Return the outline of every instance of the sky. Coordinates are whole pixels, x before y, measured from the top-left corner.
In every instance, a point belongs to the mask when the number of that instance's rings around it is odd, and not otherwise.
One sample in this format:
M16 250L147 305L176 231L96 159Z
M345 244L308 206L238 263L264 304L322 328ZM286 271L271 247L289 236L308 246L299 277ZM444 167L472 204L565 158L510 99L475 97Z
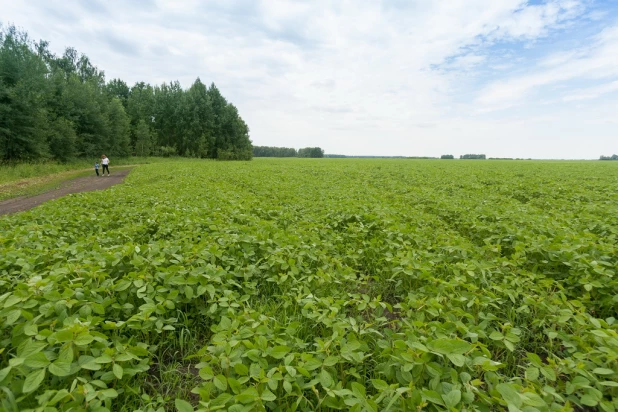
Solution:
M58 55L70 46L87 55L108 79L121 78L130 85L140 81L156 84L177 80L187 89L198 76L206 84L214 82L247 122L254 145L294 147L320 146L330 154L402 156L438 156L445 154L483 153L490 157L593 159L618 152L618 0L353 0L222 0L218 1L110 0L0 0L0 23L13 24L28 32L32 39L50 41L50 49Z

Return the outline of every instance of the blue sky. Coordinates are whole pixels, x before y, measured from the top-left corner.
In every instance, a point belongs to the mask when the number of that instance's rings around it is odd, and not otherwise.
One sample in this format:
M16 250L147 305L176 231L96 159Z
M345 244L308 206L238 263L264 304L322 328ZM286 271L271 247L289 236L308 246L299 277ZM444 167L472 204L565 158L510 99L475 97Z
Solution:
M119 77L131 84L140 81L155 83L178 80L187 88L198 76L205 82L214 81L249 124L254 144L292 147L321 146L326 152L354 155L428 155L482 153L495 157L590 158L618 153L618 0L497 0L287 1L283 0L169 1L153 0L135 1L0 1L2 24L12 23L29 32L32 38L49 40L51 49L59 54L69 45L84 53L111 78Z

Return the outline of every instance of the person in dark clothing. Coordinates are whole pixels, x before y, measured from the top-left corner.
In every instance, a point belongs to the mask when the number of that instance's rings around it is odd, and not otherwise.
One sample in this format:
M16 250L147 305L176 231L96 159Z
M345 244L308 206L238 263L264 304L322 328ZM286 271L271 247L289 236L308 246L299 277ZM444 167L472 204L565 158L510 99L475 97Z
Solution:
M102 169L102 175L104 175L106 170L107 170L108 177L110 175L109 166L109 158L108 158L103 154L101 159Z

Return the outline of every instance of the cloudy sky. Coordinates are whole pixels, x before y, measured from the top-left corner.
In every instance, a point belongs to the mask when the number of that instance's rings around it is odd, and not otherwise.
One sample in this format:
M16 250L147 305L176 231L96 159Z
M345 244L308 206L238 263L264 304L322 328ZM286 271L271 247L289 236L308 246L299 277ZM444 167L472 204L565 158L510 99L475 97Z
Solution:
M222 0L218 1L98 0L0 0L0 22L20 26L33 38L49 40L51 50L60 55L68 45L85 54L111 79L119 77L131 84L140 81L159 83L177 80L186 88L199 76L206 83L214 82L248 122L254 144L291 147L320 146L328 153L355 155L428 155L482 153L495 157L590 158L618 153L618 0L353 0Z

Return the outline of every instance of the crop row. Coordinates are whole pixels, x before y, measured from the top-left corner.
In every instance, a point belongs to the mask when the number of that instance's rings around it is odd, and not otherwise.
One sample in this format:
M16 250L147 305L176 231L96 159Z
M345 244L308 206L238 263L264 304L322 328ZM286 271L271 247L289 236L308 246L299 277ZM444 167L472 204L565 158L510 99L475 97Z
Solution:
M458 410L565 411L588 407L609 411L618 409L618 280L618 194L618 170L612 164L531 162L446 163L427 161L344 160L258 160L248 163L185 162L162 169L145 165L133 171L124 185L106 191L69 196L24 213L0 219L0 399L5 410L191 410Z

